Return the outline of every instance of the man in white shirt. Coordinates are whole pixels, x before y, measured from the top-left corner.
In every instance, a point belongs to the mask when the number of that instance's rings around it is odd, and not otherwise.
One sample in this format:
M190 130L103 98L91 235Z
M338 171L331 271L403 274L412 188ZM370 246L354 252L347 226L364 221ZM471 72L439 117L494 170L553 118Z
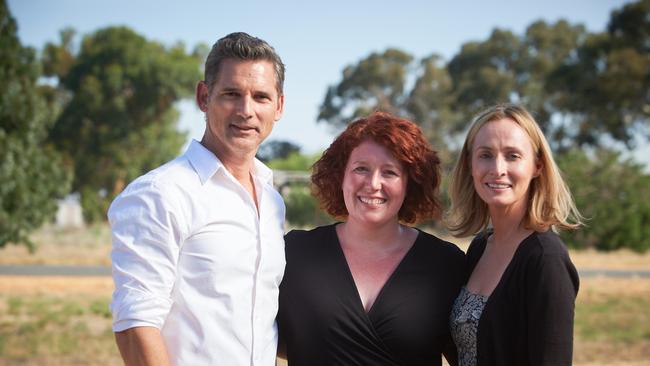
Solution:
M206 129L201 142L193 141L184 155L136 179L113 201L108 214L113 237L112 265L115 288L111 305L116 342L126 365L275 365L277 341L276 317L278 289L284 270L283 224L285 208L281 198L272 185L272 172L255 158L256 151L283 113L284 65L272 47L264 41L244 33L232 33L215 43L205 63L205 80L199 82L196 89L196 100L206 119Z

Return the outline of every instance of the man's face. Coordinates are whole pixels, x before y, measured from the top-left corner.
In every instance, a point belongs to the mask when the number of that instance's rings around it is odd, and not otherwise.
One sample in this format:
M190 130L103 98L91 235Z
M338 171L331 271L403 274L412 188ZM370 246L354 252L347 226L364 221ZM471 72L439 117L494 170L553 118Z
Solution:
M220 159L243 158L252 158L262 142L270 133L275 122L280 119L283 111L284 98L276 89L276 79L273 64L266 60L246 61L231 59L222 60L218 74L211 91L202 80L197 87L197 102L201 110L206 113L207 123L203 141L204 145L216 154Z

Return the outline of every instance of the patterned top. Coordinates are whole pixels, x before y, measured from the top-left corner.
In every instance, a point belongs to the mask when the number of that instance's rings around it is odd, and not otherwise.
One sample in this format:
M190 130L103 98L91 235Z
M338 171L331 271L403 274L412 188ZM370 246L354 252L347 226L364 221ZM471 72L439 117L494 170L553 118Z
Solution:
M475 366L477 363L477 333L479 321L484 308L488 300L488 296L473 293L469 291L463 286L459 295L456 299L453 306L450 317L450 324L451 334L458 351L458 356L459 366Z

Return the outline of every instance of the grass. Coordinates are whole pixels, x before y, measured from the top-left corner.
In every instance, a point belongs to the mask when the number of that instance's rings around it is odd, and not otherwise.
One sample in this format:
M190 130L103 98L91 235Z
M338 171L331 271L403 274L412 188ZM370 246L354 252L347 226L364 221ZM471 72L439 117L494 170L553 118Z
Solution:
M608 297L596 302L583 304L578 309L576 330L584 340L597 341L605 340L620 343L631 343L638 340L650 341L650 322L647 314L650 307L650 299L634 296L624 298L616 297Z
M110 327L110 315L107 310L109 298L104 296L64 296L38 294L21 296L2 294L0 298L0 364L5 365L120 365L121 363Z
M600 278L582 280L581 288L577 301L575 323L575 357L576 363L588 365L605 364L610 365L650 365L650 353L650 288L650 279L636 278L622 279Z
M57 365L121 365L121 361L113 339L108 303L112 289L111 278L18 277L0 276L0 365L14 366ZM576 307L574 364L581 366L611 365L628 366L650 365L650 317L650 279L635 278L621 279L589 278L582 281Z

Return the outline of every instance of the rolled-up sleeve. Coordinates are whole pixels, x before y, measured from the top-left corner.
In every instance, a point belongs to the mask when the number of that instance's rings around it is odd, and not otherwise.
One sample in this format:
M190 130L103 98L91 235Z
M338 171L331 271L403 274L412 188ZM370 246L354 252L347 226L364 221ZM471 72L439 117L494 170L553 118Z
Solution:
M135 181L112 203L108 213L112 234L112 273L115 289L110 307L113 317L113 331L117 332L139 326L152 326L160 329L172 305L171 294L174 284L181 240L182 236L178 208L174 201L175 197L149 181L140 182Z

